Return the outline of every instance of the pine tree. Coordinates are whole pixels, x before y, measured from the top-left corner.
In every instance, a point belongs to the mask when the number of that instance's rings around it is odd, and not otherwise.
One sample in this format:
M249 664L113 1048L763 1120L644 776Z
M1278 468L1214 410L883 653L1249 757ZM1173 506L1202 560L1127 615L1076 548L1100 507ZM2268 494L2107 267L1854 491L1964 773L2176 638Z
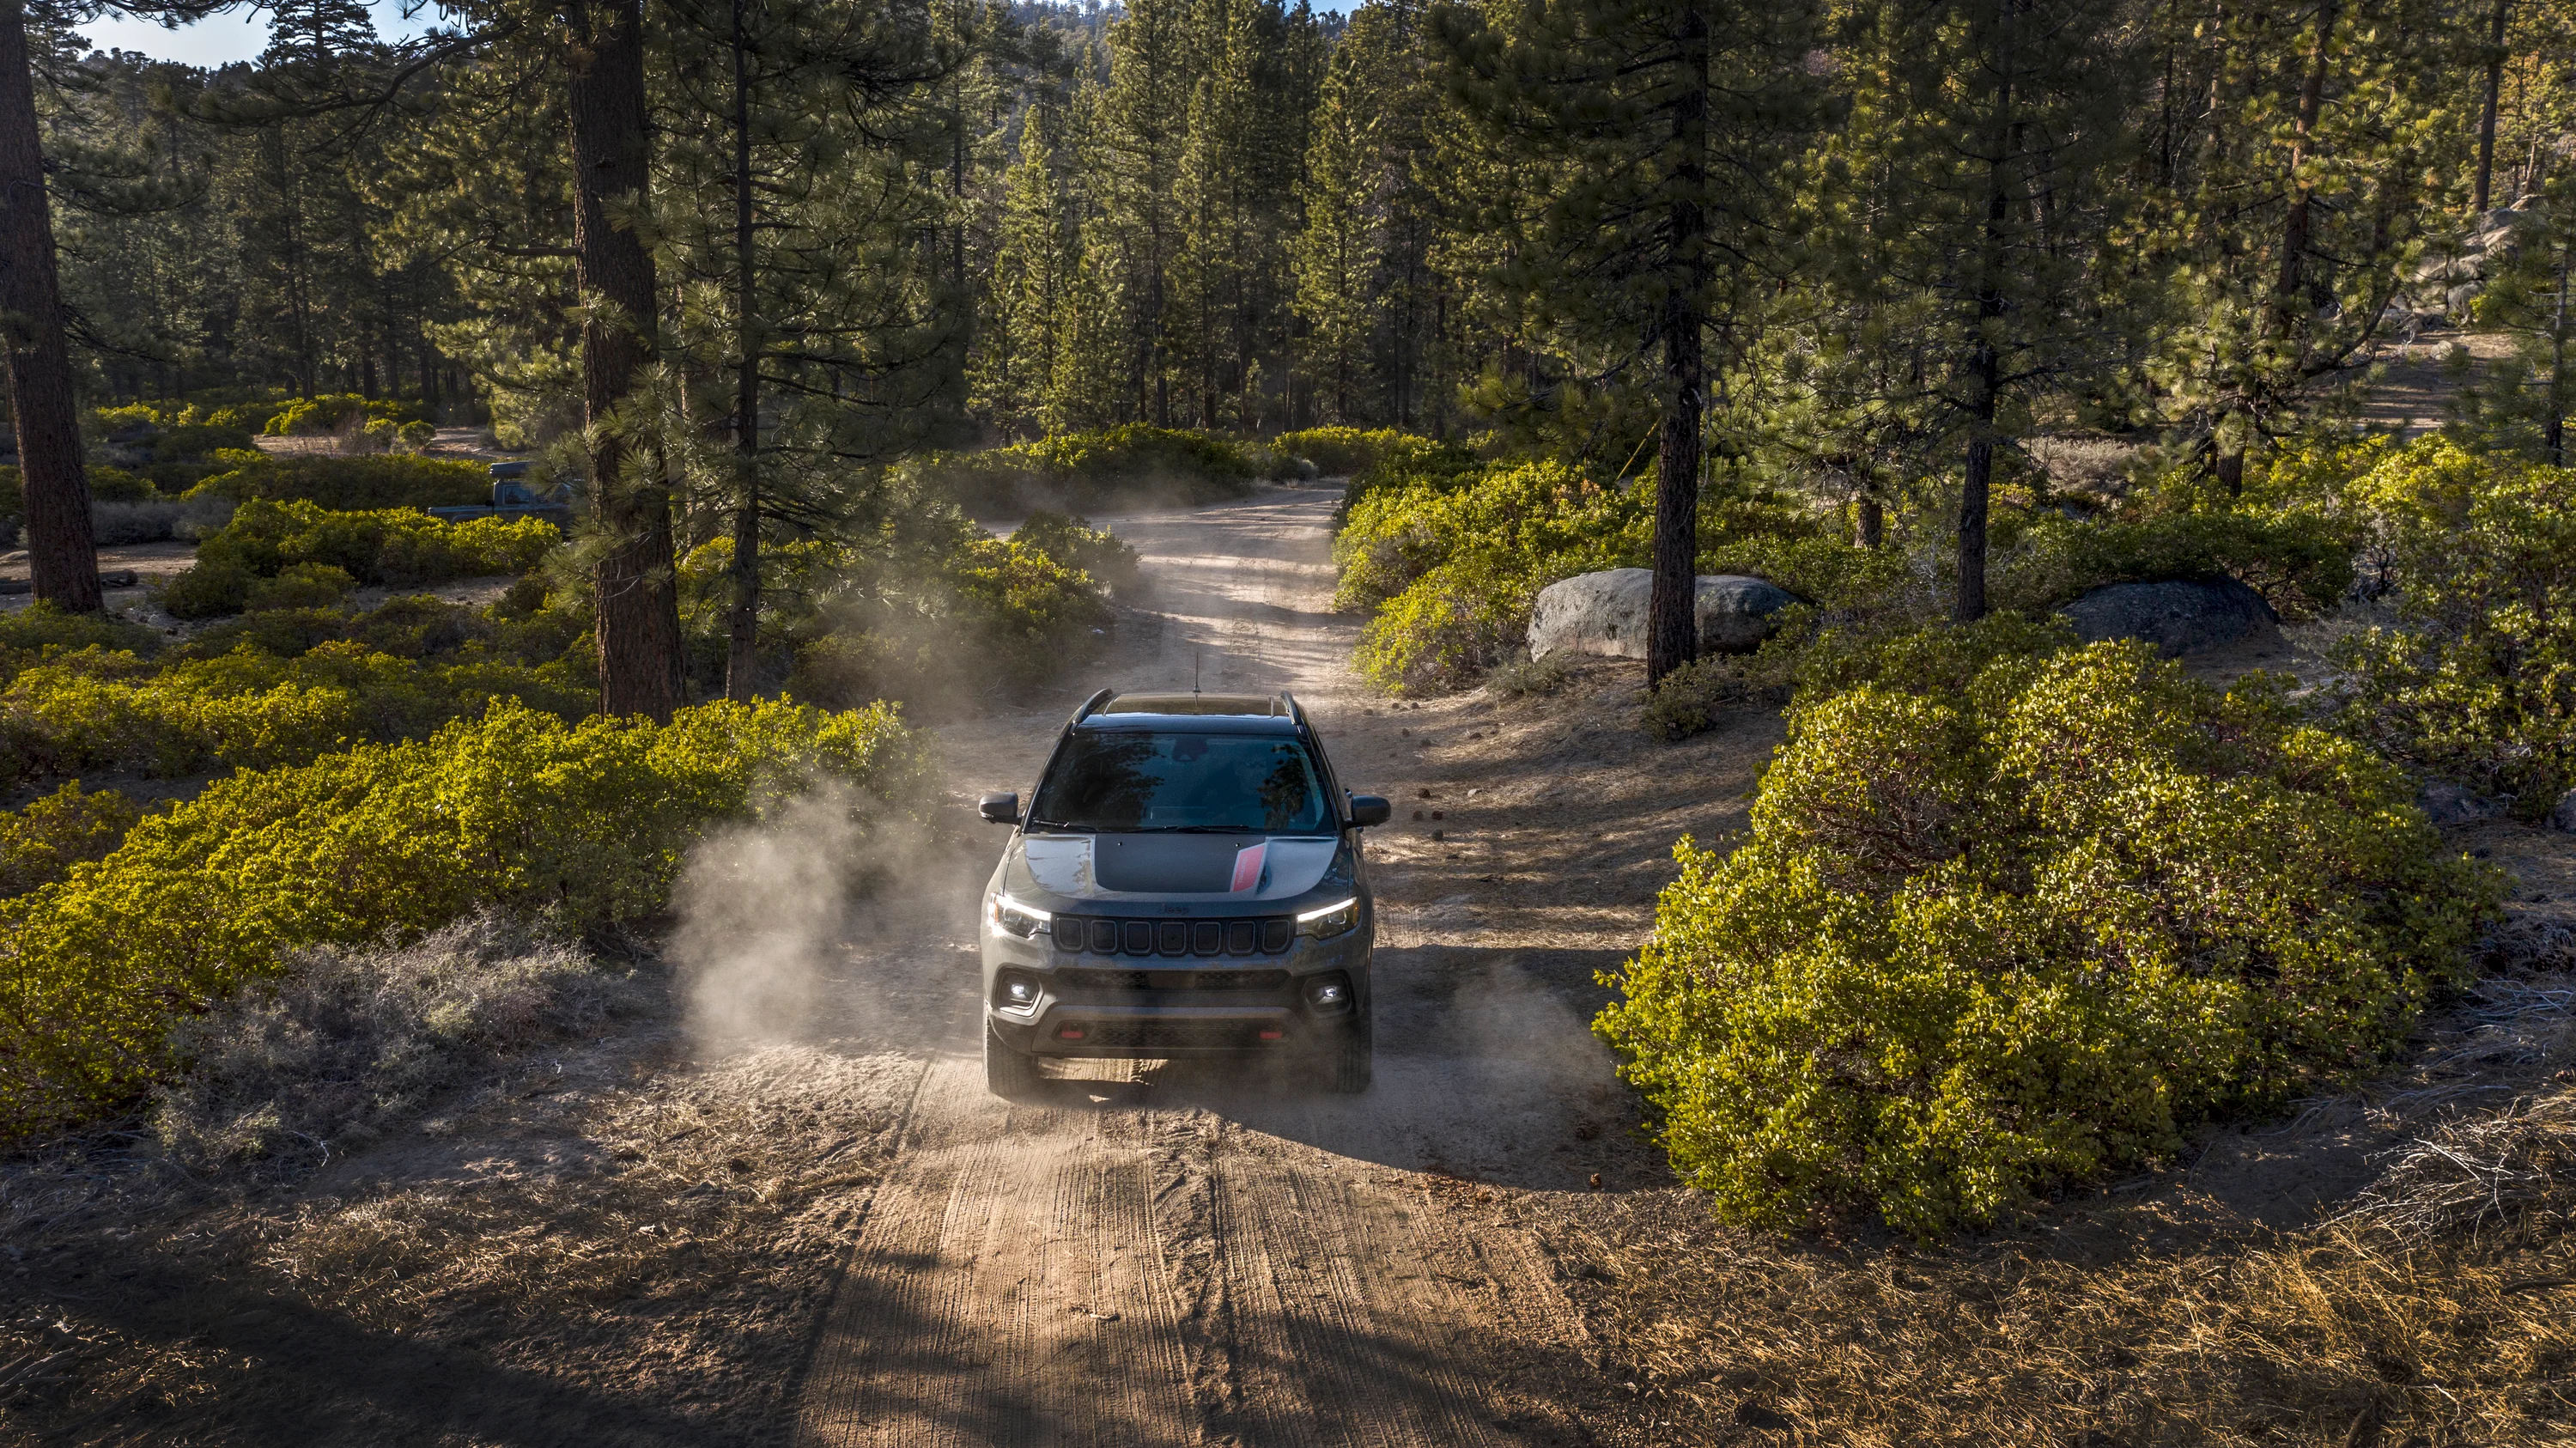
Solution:
M1033 107L1023 122L1020 161L1009 171L1000 227L1000 246L993 275L993 321L979 341L985 369L978 380L978 399L988 416L1006 430L1043 429L1049 391L1062 353L1077 257L1067 227L1070 206L1054 140L1055 116L1048 107Z
M1350 61L1357 54L1345 41L1320 97L1301 190L1305 223L1294 246L1297 312L1309 329L1302 361L1311 385L1332 421L1349 424L1361 418L1359 400L1366 381L1368 341L1374 319L1373 275L1377 257L1369 210L1363 158L1373 149L1373 116L1366 115Z
M1649 372L1659 418L1647 670L1650 684L1698 656L1694 571L1711 331L1724 341L1745 312L1742 293L1753 281L1744 262L1764 246L1778 148L1803 115L1805 14L1793 7L1721 8L1696 0L1542 0L1495 24L1461 11L1444 15L1442 37L1460 89L1505 165L1517 161L1546 171L1528 253L1511 261L1513 286L1567 326L1605 338Z

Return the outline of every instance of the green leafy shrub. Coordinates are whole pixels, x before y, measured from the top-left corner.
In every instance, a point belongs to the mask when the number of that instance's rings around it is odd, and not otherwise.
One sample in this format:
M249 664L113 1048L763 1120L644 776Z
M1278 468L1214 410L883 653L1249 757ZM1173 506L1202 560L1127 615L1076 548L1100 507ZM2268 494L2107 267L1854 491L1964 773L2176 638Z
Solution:
M2130 520L2074 520L2055 513L2038 514L1999 537L2000 566L1994 570L1993 599L1997 606L2041 611L2067 603L2089 588L2115 583L2226 575L2248 584L2286 619L2310 619L2337 606L2354 581L2353 557L2357 540L2349 524L2319 510L2276 511L2236 510L2154 515Z
M160 498L159 490L148 479L113 466L95 465L85 470L93 502L117 503L149 502Z
M157 462L193 461L210 458L219 451L253 451L257 446L255 436L247 429L200 423L167 427L152 439L152 457Z
M259 579L248 588L244 603L249 610L314 608L336 603L353 591L357 584L347 571L330 563L299 563L286 566L274 577Z
M1242 447L1220 436L1130 423L1099 432L1062 435L973 453L932 455L913 466L919 481L971 512L989 514L1031 507L1087 509L1124 500L1163 498L1197 502L1244 496L1260 471Z
M405 587L471 577L525 573L562 540L556 529L541 520L484 518L454 525L406 508L355 512L332 511L309 502L276 503L253 500L237 509L228 525L203 543L196 563L164 589L163 606L178 618L212 618L253 605L261 580L277 578L300 565L329 565L359 583Z
M1036 551L1067 567L1080 570L1114 594L1131 595L1139 583L1139 565L1135 550L1106 530L1093 528L1086 519L1042 510L1032 514L1012 533L1010 541Z
M234 501L305 502L336 510L366 510L479 504L490 502L492 484L487 467L469 462L395 454L346 457L311 455L271 456L262 454L228 459L235 466L196 485L196 494L225 497Z
M2044 1188L2169 1156L2193 1121L2267 1108L2383 1059L2429 993L2463 978L2466 949L2496 909L2494 873L2443 851L2400 773L2356 744L2300 724L2278 687L2259 681L2222 694L2130 643L2027 657L2014 623L1991 639L1922 640L1848 672L1874 680L1799 706L1755 804L1750 838L1729 856L1681 843L1682 878L1663 893L1650 943L1610 982L1622 995L1595 1022L1655 1111L1673 1166L1732 1219L1777 1226L1858 1207L1916 1234L1998 1219Z
M262 767L298 763L357 742L415 737L503 698L565 718L583 717L596 706L585 660L560 661L536 668L477 659L439 665L372 651L359 642L325 641L291 659L240 648L219 657L185 660L158 669L128 654L84 649L20 671L0 696L0 787L83 772L120 771L152 777L178 777L225 767Z
M1324 426L1276 435L1267 444L1273 451L1309 461L1321 474L1350 477L1365 473L1383 458L1401 458L1418 469L1424 459L1436 456L1470 462L1473 455L1446 443L1391 428L1363 429L1347 426Z
M67 613L51 603L38 601L27 608L0 614L0 684L12 679L24 668L68 654L93 649L146 657L159 650L163 639L154 629L111 614Z
M2518 813L2535 819L2576 782L2576 471L2464 452L2445 439L2434 439L2383 455L2346 485L2345 500L2369 522L2371 582L2393 612L2393 622L2343 637L2331 651L2339 670L2335 718L2341 726L2420 769L2450 776L2487 792L2515 795Z
M144 813L138 805L114 790L84 792L77 779L15 812L0 812L0 896L17 896L64 877L74 864L102 859L113 850Z
M1337 508L1335 528L1345 527L1356 508L1364 501L1380 493L1407 488L1443 491L1469 484L1486 470L1486 464L1472 451L1460 445L1403 433L1390 433L1381 438L1374 434L1373 452L1356 469Z
M426 414L419 404L381 399L369 399L360 394L348 393L290 399L269 417L262 431L271 436L314 436L336 434L344 424L384 421L397 425L425 420Z
M663 908L687 850L712 823L757 816L821 778L852 786L852 809L868 824L922 810L928 773L922 745L884 708L838 715L787 704L710 704L681 710L669 725L599 717L574 725L507 701L417 742L365 746L295 767L240 773L137 825L113 854L0 906L0 1137L18 1137L128 1102L170 1068L169 1029L275 971L290 950L416 937L483 908L593 929L646 919Z

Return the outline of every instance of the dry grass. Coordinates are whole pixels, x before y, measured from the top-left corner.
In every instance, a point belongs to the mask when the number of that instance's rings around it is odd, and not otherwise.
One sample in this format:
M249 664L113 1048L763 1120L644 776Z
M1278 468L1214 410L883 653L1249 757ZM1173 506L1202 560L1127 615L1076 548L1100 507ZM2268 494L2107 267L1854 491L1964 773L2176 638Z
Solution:
M2492 979L2427 1032L2409 1070L2263 1130L2280 1148L2238 1176L2265 1174L2363 1139L2380 1143L2367 1184L2296 1228L2269 1227L2245 1206L2260 1182L2148 1177L2037 1211L2021 1229L1933 1250L1892 1240L1783 1240L1721 1228L1689 1192L1652 1193L1567 1218L1553 1233L1606 1368L1636 1386L1635 1442L2113 1446L2313 1444L2325 1448L2576 1444L2576 1070L2576 977L2553 973Z

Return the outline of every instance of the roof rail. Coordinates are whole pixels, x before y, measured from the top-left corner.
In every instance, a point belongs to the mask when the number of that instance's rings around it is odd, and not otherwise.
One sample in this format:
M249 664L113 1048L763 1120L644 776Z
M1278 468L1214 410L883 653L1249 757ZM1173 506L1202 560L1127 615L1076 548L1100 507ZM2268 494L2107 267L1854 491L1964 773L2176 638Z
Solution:
M1115 691L1110 688L1102 688L1090 697L1075 710L1065 726L1068 730L1076 726L1085 718L1115 696Z

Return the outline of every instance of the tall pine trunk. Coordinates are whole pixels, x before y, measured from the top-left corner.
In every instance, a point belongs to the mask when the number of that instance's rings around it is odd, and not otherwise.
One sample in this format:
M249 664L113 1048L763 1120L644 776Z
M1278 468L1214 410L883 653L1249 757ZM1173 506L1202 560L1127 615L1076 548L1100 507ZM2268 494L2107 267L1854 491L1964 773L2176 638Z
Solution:
M737 345L739 360L733 431L741 493L735 517L725 697L747 703L753 696L758 643L759 570L761 503L758 473L759 339L754 313L757 306L749 126L749 49L744 28L743 0L733 0L731 41L734 72L734 241L737 276Z
M1696 613L1697 517L1705 372L1703 326L1708 267L1704 200L1710 39L1707 18L1694 0L1685 0L1675 15L1679 80L1672 107L1672 192L1666 207L1671 255L1667 294L1660 319L1664 374L1648 627L1648 684L1699 657Z
M2551 364L2544 420L2544 442L2548 463L2554 467L2564 466L2564 429L2566 409L2564 375L2569 327L2568 306L2571 261L2576 261L2576 238L2564 238L2560 242L2557 275L2556 301L2551 330Z
M2506 57L2504 45L2512 0L2496 0L2491 19L2488 49L2484 71L2477 154L2473 185L2472 214L2482 214L2489 208L2495 138L2498 116L2501 74Z
M636 443L643 421L635 391L654 355L655 282L652 258L630 225L617 225L612 213L642 205L647 178L647 113L639 0L569 0L564 12L570 31L570 77L567 93L576 184L575 241L577 282L588 310L583 329L582 362L593 514L605 544L593 568L602 712L667 721L682 699L681 653L667 484L651 448Z
M2002 362L1993 331L2007 313L2002 281L2007 260L2004 229L2011 205L2007 181L2018 130L2015 115L2013 22L2019 0L1997 0L1993 72L1997 77L1994 125L1989 141L1986 204L1976 314L1979 323L1968 361L1970 427L1957 525L1957 566L1953 619L1963 624L1983 618L1987 611L1988 522Z
M33 92L22 0L0 0L0 302L23 493L24 516L35 598L72 612L99 612L104 604L96 561L90 494L84 471Z

